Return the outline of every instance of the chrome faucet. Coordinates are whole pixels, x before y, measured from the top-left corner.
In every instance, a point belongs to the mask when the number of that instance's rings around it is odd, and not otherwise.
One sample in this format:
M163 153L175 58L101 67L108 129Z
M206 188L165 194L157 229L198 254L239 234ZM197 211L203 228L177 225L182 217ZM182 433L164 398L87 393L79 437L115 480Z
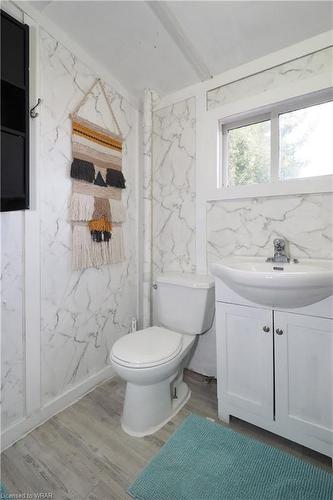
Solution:
M282 238L277 238L273 240L274 250L274 257L270 257L266 259L266 262L281 262L286 263L290 262L290 256L289 258L286 252L286 241Z

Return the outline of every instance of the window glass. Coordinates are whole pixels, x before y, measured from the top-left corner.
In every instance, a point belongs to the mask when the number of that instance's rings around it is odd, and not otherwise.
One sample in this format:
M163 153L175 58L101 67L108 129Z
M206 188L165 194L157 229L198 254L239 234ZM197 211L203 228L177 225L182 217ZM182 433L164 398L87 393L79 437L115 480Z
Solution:
M319 105L313 106L282 114L279 117L280 147L280 180L295 178L300 178L332 174L333 172L333 128L332 124L333 118L333 102L328 102Z
M229 185L237 185L270 182L270 168L271 162L270 147L270 120L260 122L228 130L228 157Z

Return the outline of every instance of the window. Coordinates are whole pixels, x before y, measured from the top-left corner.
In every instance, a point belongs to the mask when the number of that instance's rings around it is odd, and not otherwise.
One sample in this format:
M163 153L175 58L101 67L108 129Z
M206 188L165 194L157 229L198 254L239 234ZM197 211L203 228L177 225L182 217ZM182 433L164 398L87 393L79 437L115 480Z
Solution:
M332 126L333 116L333 101L285 113L279 115L280 153L279 173L280 179L284 179L308 177L333 174L333 155L332 138L333 130Z
M271 148L271 141L270 120L263 121L239 127L229 130L228 137L228 176L230 185L249 184L256 183L269 182L270 178Z
M244 120L223 125L223 186L234 186L274 182L327 175L333 174L333 143L332 139L333 107L333 101L329 101L300 107L294 106L275 108L263 115L253 116Z

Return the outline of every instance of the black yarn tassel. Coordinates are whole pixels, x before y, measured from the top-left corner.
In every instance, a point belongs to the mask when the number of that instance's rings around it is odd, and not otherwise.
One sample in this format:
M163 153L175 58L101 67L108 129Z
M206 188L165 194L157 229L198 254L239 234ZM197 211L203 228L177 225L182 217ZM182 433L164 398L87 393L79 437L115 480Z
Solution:
M93 163L83 160L75 158L74 159L71 166L71 172L70 174L72 178L86 181L90 183L93 183L95 178L95 171Z
M105 242L109 242L111 238L111 232L104 231L103 234L103 241Z
M100 172L99 171L94 182L94 184L99 186L102 187L106 187L107 185L104 180Z
M91 236L93 241L99 243L103 241L102 236L103 233L101 231L97 231L93 230L95 231L91 231Z
M109 242L111 239L112 233L107 231L99 231L93 230L95 231L91 231L91 236L93 241L98 243L105 242Z
M106 184L109 186L115 187L123 189L126 188L126 182L122 172L112 169L108 168L110 169L107 169L106 178Z

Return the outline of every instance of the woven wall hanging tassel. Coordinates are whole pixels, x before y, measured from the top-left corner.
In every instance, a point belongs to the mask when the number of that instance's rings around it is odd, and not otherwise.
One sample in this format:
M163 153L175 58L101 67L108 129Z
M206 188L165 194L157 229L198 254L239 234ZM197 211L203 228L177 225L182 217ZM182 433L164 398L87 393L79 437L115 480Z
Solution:
M109 202L111 210L111 218L112 222L117 223L121 223L126 222L127 218L126 216L126 212L125 208L123 204L120 200L110 199Z
M101 257L104 265L112 263L111 248L111 243L109 242L103 242L100 244L101 252Z
M92 219L94 211L95 205L94 197L87 195L79 193L74 192L71 197L70 210L70 217L72 221L88 221Z
M93 215L90 219L99 219L103 217L107 219L107 221L111 222L111 209L109 200L104 198L95 197L94 200L94 208Z
M112 225L111 222L111 212L109 200L107 199L95 197L94 200L94 209L92 218L89 222L89 227L93 241L99 243L104 242L108 242L111 238Z
M71 177L76 179L83 180L90 183L93 183L95 179L95 169L93 163L91 162L76 158L74 158L74 159L71 166L71 174L70 172Z
M102 243L92 241L92 260L94 264L95 267L99 267L105 264L103 257L102 247Z
M115 224L113 226L111 242L110 241L111 253L111 262L115 264L118 263L123 262L125 257L124 253L123 230L121 225Z
M106 178L106 185L111 186L123 189L126 188L125 179L122 172L114 169L109 168L107 169Z
M104 217L100 217L102 218L90 220L88 224L91 233L91 237L94 242L98 242L100 243L104 241L109 241L111 237L112 228L112 224Z
M87 225L74 224L73 231L73 268L76 270L82 269L95 266L92 259L92 241L89 229Z
M112 236L112 232L110 232L104 231L103 234L103 242L108 242L110 241Z
M101 187L106 187L107 185L106 181L103 178L101 172L98 172L95 179L94 184Z

